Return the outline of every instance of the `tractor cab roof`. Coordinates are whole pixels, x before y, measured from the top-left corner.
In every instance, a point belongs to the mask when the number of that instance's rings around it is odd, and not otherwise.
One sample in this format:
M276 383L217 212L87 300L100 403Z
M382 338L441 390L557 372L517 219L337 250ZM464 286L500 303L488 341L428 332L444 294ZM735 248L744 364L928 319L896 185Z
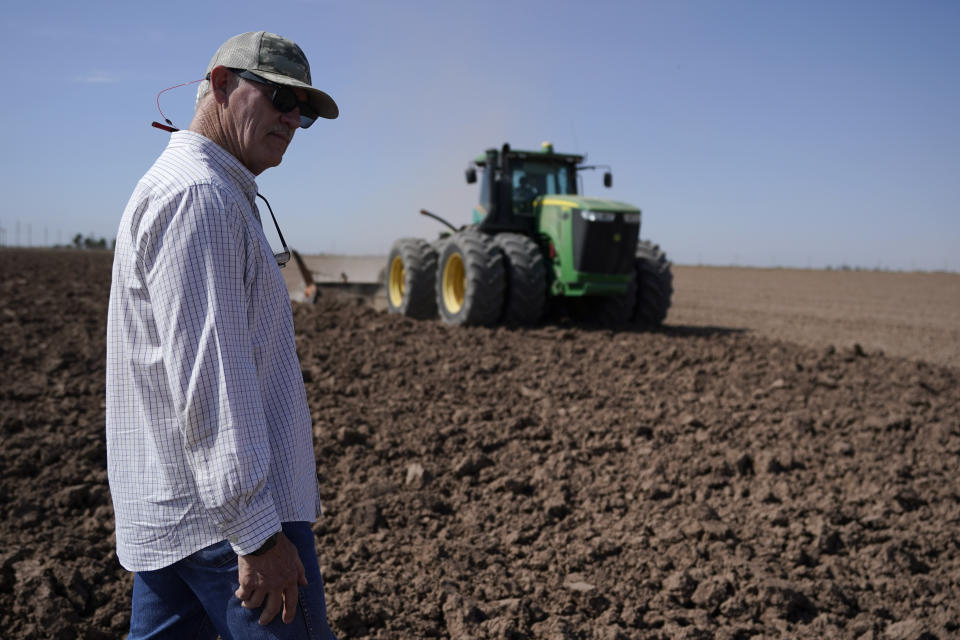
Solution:
M539 151L511 149L506 145L506 156L511 159L531 160L545 162L566 163L575 165L584 162L585 156L577 154L564 154L554 152L552 143L544 142ZM485 167L487 160L487 155L485 153L474 159L474 164L479 167Z

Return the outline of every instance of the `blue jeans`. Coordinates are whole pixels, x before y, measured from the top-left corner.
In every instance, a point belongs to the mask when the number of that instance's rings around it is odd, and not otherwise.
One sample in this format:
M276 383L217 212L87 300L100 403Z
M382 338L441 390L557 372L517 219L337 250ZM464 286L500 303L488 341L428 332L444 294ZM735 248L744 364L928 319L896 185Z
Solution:
M299 599L295 619L289 624L284 624L279 613L269 625L259 626L260 609L250 610L243 608L240 601L234 594L239 586L237 557L227 541L209 546L163 569L135 573L130 631L127 640L187 640L214 639L219 635L223 640L270 639L309 640L336 640L327 623L324 593L311 527L305 522L291 522L282 524L283 532L297 548L309 585L299 587Z

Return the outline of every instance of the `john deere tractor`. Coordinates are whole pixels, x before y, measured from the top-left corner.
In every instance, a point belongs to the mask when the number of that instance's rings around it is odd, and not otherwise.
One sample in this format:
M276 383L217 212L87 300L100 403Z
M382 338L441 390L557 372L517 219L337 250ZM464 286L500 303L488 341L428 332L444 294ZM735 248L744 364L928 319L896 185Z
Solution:
M437 219L451 228L432 243L418 238L404 238L393 243L386 269L388 310L421 319L440 317L444 322L457 325L536 324L548 308L562 308L578 319L612 325L634 322L652 326L660 325L666 317L673 291L670 264L657 245L639 239L642 212L631 204L579 195L579 172L603 167L583 165L582 155L556 153L548 142L538 151L512 150L507 143L476 158L466 170L466 181L475 184L479 168L482 172L479 201L473 212L473 224L458 227L427 211L420 212ZM612 186L612 176L608 169L602 178L606 187Z

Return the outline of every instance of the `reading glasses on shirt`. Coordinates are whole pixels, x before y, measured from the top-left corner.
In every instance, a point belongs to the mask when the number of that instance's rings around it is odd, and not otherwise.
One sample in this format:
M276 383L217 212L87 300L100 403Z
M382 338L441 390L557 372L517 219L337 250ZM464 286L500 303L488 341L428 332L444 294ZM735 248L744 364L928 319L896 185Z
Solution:
M284 251L273 253L274 257L279 267L284 268L291 258L291 253L285 241L269 202L265 197L258 193L255 195L260 198L266 203L272 219L274 223Z

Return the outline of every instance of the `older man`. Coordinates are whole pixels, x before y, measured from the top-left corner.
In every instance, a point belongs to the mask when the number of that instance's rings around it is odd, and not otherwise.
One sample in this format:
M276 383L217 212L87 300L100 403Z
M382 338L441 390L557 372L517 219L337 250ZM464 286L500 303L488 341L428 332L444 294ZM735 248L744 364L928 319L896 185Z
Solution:
M337 118L339 108L327 94L311 86L310 67L301 49L290 40L262 31L236 35L221 46L209 64L189 131L174 132L166 149L136 187L122 217L117 238L108 319L107 366L107 435L109 479L116 517L117 552L122 566L135 573L130 638L333 638L326 620L323 588L310 524L320 515L310 416L295 348L291 309L278 262L263 231L256 203L256 175L279 164L297 128L308 128L317 117Z

